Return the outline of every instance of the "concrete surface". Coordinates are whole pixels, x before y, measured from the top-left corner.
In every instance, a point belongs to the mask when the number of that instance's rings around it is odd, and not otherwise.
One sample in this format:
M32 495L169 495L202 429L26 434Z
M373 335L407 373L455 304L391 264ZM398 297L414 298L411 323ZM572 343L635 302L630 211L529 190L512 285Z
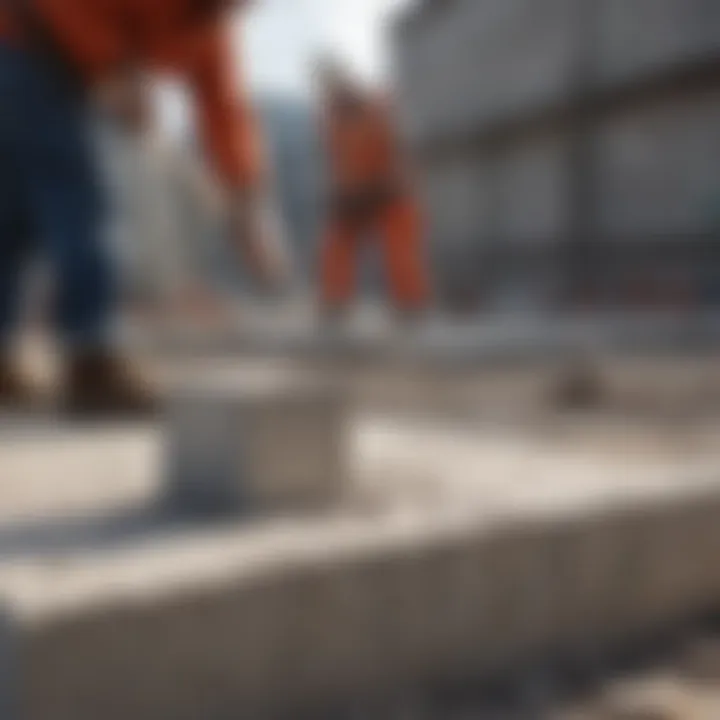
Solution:
M717 356L720 343L720 318L715 312L614 312L557 316L546 315L540 310L456 319L433 314L415 325L398 322L383 304L360 304L345 326L332 330L321 325L311 303L293 297L286 302L264 307L247 306L235 321L215 327L162 324L158 326L127 326L124 340L145 356L175 359L179 357L238 356L300 360L374 364L384 369L391 363L450 370L471 367L479 369L496 366L532 368L543 362L563 362L578 356L594 355L621 361L638 357L652 362L659 357Z
M630 635L651 632L720 602L720 579L714 559L720 550L720 455L714 418L687 419L684 433L665 423L597 416L552 418L543 425L472 424L398 416L358 413L351 426L349 492L334 512L215 525L194 524L162 513L160 476L162 435L156 427L77 427L12 419L0 426L0 524L0 602L5 628L0 654L4 700L22 720L261 718L276 711L286 711L459 674L484 675L558 648L600 649Z

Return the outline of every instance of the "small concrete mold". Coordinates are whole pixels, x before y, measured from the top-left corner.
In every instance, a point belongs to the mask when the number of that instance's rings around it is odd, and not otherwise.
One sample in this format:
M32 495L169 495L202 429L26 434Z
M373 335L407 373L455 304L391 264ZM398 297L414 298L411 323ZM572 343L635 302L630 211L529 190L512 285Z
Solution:
M342 493L346 477L345 458L346 403L342 391L335 385L317 378L278 371L267 371L217 377L188 384L174 392L169 405L166 448L167 498L175 510L197 512L234 512L260 508L273 510L331 505Z

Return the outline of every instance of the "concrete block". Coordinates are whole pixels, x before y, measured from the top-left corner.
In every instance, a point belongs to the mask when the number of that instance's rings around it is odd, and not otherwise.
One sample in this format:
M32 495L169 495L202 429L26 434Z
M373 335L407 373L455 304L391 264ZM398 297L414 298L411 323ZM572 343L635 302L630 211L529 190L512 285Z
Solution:
M0 680L14 713L1 716L6 720L81 720L135 718L139 720L194 720L200 717L268 717L279 711L291 712L366 693L375 694L421 678L445 675L473 657L467 651L471 643L483 651L484 624L491 618L474 602L476 594L461 595L457 578L468 572L473 556L456 552L456 540L442 540L423 523L362 522L330 523L290 532L231 533L208 541L166 544L161 550L131 549L110 557L89 557L58 570L48 567L23 567L0 577L0 594L7 608L9 634L0 646L0 659L8 659ZM474 542L463 547L478 551Z
M296 597L296 623L284 634L291 650L283 671L283 685L309 705L320 700L363 691L374 693L426 681L471 676L508 669L513 663L536 657L551 646L556 631L552 610L553 585L549 582L548 547L540 527L500 531L496 528L434 528L429 524L403 536L391 537L361 554L344 555L343 562L310 567L303 589Z
M492 462L491 445L473 436L474 451L483 457L483 471L475 474L460 445L453 446L454 462L459 462L466 495L437 495L438 503L367 516L338 515L212 530L207 528L125 543L112 549L80 549L58 560L0 558L0 716L5 720L195 720L199 718L267 718L277 711L296 713L330 702L442 679L466 679L517 667L556 649L592 649L665 627L669 623L720 601L719 479L628 479L618 462L597 473L585 460L544 464L532 451L516 470L533 477L516 477ZM489 492L477 487L486 473L500 478ZM452 485L450 461L443 466L445 484Z
M478 673L493 667L493 648L489 642L493 619L491 614L493 595L487 568L494 560L486 531L477 527L458 527L443 537L438 538L414 562L415 581L409 585L414 589L402 605L404 620L408 622L404 644L414 676L421 679L463 676L469 672Z
M236 565L224 579L210 578L197 569L167 571L173 562L172 551L166 548L162 567L150 572L140 571L148 559L143 552L133 552L121 558L84 561L78 572L49 573L56 581L37 570L39 577L2 590L6 603L7 632L0 653L6 660L0 683L5 689L3 720L119 720L130 717L146 720L195 720L200 717L227 717L228 709L254 718L256 709L272 707L276 694L275 669L283 655L283 622L291 610L293 574L266 572L256 573ZM179 560L187 568L194 567L191 554ZM52 592L43 582L54 584Z
M641 497L614 502L573 519L559 531L556 560L557 582L556 606L561 630L561 647L595 652L637 636L647 635L712 609L718 600L716 564L710 559L718 547L718 503L715 493L691 486L676 495L668 496L663 486L646 488Z
M400 609L391 604L387 586L397 574L405 559L390 542L383 541L361 552L333 553L315 565L308 565L294 595L294 612L285 632L286 652L278 674L284 688L297 702L310 707L346 697L390 688L403 675L403 654L394 641L398 633L388 635L388 628L395 629Z
M403 682L418 682L456 676L471 669L476 672L492 666L493 652L486 640L490 629L492 595L486 567L492 562L486 536L475 529L455 527L438 528L428 525L427 529L395 557L391 573L389 564L378 584L382 589L384 611L380 634L389 653L394 657L394 674Z
M329 503L342 492L345 475L344 459L345 402L339 390L329 384L280 374L259 374L215 383L201 383L177 392L171 403L168 418L168 497L173 506L193 510L238 509L248 505L275 508Z
M456 676L459 672L491 666L492 649L485 643L490 616L487 611L488 585L484 572L485 548L472 533L456 533L424 522L407 527L377 528L370 544L364 542L362 553L357 547L330 560L307 568L307 575L295 603L294 625L286 629L285 637L290 649L283 667L283 677L290 694L310 706L325 701L366 692L373 695L431 679Z

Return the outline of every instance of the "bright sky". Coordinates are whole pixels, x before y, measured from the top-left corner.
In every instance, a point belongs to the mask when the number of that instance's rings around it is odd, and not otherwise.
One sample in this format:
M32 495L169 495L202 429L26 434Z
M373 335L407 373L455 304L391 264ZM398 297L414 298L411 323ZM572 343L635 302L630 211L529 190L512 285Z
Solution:
M369 77L381 77L385 58L383 24L388 12L400 6L406 0L258 0L256 7L251 11L246 29L245 47L253 86L262 90L301 93L307 88L308 63L321 51L337 52L351 62L360 72Z
M389 14L410 0L255 0L255 7L251 9L245 21L237 23L238 47L254 90L263 92L301 95L308 92L310 63L318 54L329 51L345 59L362 76L372 79L382 78L386 58L384 24ZM172 87L161 87L157 98L161 125L172 134L182 134L187 120L183 93Z

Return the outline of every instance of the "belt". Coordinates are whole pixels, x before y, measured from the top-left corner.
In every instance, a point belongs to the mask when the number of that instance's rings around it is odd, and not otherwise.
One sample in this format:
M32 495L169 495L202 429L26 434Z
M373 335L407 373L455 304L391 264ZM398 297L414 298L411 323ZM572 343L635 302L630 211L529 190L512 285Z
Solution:
M331 206L332 212L339 220L354 223L362 223L371 219L378 213L383 211L400 197L402 190L398 183L393 181L374 183L364 188L349 190L339 190L331 195Z

